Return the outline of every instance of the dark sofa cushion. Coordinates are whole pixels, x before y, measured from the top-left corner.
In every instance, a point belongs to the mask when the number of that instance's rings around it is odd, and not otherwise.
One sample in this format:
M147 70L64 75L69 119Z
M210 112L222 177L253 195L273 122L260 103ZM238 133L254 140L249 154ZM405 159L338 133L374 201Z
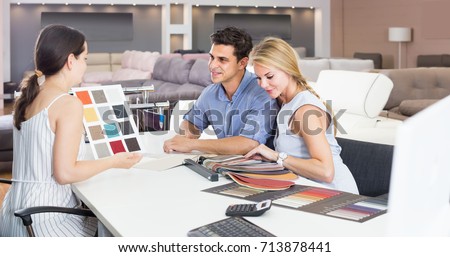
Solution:
M375 69L382 69L382 55L379 53L369 53L355 52L353 56L354 58L363 59L373 60Z
M208 65L208 61L203 59L196 59L190 71L188 80L190 84L195 84L200 85L205 87L211 84L212 84L211 78Z
M443 67L442 60L442 55L418 55L417 58L417 67Z
M433 99L417 99L415 100L404 100L400 103L399 108L399 112L403 115L408 116L412 116L438 101L439 100Z
M449 54L445 54L443 55L442 56L442 63L444 67L450 67L450 56Z
M164 77L165 73L169 70L170 66L170 63L172 58L169 58L159 57L156 61L152 75L152 79L155 80L165 80ZM181 59L181 57L173 57L173 58L177 58Z
M166 58L160 57L156 62L154 67L152 79L156 80L160 80L179 84L183 84L188 82L189 73L192 66L195 60L185 60L176 57L172 58Z
M377 196L385 194L389 192L394 146L390 145L380 144L341 138L337 138L338 143L342 147L341 156L344 162L350 170L355 180L361 195L370 196Z

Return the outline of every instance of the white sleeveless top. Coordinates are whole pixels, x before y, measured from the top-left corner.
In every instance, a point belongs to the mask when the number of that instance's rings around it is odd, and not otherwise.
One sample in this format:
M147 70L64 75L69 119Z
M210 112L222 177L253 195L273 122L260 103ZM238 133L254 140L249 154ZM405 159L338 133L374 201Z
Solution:
M329 115L331 116L323 103L309 91L305 90L305 91L300 92L289 102L283 105L278 114L277 119L277 136L275 137L274 144L276 151L283 152L295 157L305 159L310 159L311 157L304 139L297 134L291 132L289 123L293 114L303 105L313 105L319 108ZM334 125L332 121L326 132L326 138L331 148L333 158L335 173L333 181L330 183L316 181L335 189L352 193L358 194L357 184L348 168L343 162L340 156L341 148L338 144L334 135Z
M14 217L14 211L24 208L38 206L76 207L80 202L73 193L70 184L60 185L55 180L53 172L53 150L55 135L51 129L48 114L49 109L55 101L68 94L64 94L55 98L47 107L29 119L21 123L21 131L14 127L13 136L13 171L12 178L13 182L4 200L0 218L0 236L27 236L26 230L20 218ZM96 219L89 218L72 215L55 213L32 214L34 229L36 236L91 236L95 234L96 228ZM84 140L80 134L80 150L78 154L78 160L84 156Z

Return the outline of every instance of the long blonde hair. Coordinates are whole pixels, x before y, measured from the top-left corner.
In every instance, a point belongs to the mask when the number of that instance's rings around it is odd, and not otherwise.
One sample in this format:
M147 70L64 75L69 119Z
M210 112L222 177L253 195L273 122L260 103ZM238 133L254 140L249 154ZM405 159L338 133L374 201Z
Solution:
M318 99L322 99L315 91L307 82L305 78L302 74L299 68L298 61L299 58L297 52L285 41L279 38L271 37L267 37L254 47L250 55L250 64L257 63L266 67L273 67L283 71L293 78L299 88L303 90L307 90L317 97ZM336 134L337 126L332 109L324 102L327 109L331 114L331 119L334 125L334 134Z

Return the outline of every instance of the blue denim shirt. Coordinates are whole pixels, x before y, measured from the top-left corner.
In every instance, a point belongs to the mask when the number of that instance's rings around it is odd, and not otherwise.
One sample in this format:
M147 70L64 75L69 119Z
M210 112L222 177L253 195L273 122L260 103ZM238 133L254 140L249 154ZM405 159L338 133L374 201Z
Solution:
M257 141L260 143L265 144L275 126L275 122L279 107L275 100L271 99L267 93L259 86L256 77L253 73L246 71L242 80L237 90L230 101L227 97L225 91L221 83L217 84L212 84L204 89L192 108L183 118L192 123L201 131L205 129L211 124L218 138L223 138L233 136L243 136Z

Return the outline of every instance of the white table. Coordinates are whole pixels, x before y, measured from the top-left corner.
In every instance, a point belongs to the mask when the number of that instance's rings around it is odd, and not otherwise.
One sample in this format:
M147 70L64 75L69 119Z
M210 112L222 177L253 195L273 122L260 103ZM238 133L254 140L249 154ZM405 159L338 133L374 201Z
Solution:
M89 206L105 226L116 236L168 236L172 237L183 236L191 229L225 218L225 209L230 204L247 202L244 200L200 191L201 190L231 182L222 177L218 182L211 182L184 166L181 166L165 171L111 169L86 181L74 184L73 189L76 195ZM278 236L308 237L315 236L383 236L385 232L387 213L363 223L354 222L280 207L273 205L270 210L260 217L247 217L251 221ZM162 144L165 139L170 137L174 134L157 135L148 133L143 136L146 143L145 148L150 147L154 153L162 151ZM319 186L314 182L301 178L296 183L306 185Z

